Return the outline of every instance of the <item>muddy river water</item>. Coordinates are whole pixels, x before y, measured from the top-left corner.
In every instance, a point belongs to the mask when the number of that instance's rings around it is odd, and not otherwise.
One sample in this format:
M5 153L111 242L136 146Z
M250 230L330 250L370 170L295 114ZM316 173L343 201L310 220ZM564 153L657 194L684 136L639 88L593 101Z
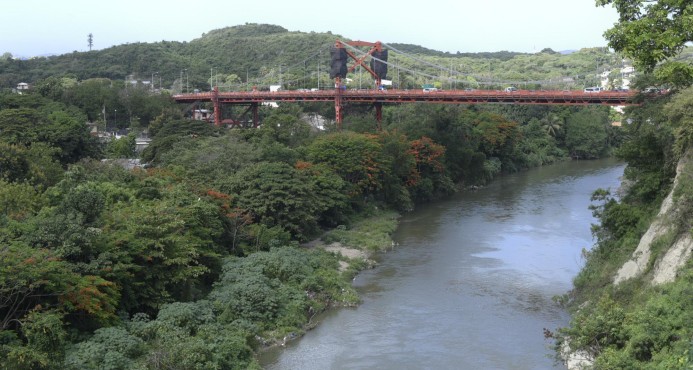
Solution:
M379 267L361 273L354 282L364 301L358 308L333 310L324 314L318 327L285 347L265 353L259 358L265 369L562 369L563 365L554 363L550 343L543 338L543 328L554 329L568 323L569 315L552 302L552 297L566 293L582 265L581 251L593 244L589 225L595 222L588 208L591 193L598 188L617 189L624 167L622 163L609 159L594 161L572 161L502 177L485 188L463 192L443 201L419 207L415 212L404 215L394 237L397 247L378 257Z

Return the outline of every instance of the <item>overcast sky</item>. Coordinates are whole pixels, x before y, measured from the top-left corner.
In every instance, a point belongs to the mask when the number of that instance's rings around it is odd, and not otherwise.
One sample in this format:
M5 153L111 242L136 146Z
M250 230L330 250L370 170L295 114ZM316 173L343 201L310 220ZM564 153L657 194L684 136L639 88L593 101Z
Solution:
M456 52L508 51L535 52L548 47L558 51L607 45L602 34L618 20L614 8L595 7L595 0L424 0L336 1L314 0L186 0L59 0L0 0L0 53L9 52L16 56L30 56L88 50L87 35L92 32L95 51L124 43L167 41L190 41L211 30L246 23L268 23L282 26L290 31L314 32L330 32L355 40L414 44L441 51Z

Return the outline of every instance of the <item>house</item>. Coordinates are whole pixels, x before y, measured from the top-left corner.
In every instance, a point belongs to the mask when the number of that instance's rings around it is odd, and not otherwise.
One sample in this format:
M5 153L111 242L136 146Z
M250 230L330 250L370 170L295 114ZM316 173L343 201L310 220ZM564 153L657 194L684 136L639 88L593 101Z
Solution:
M213 111L205 109L194 109L192 113L192 119L195 120L199 120L203 121L212 122L214 118L213 115Z
M137 153L141 153L144 149L148 147L152 140L151 138L146 137L138 136L135 141L135 150Z
M24 82L19 82L16 88L16 89L21 91L22 90L28 90L29 88L29 84Z

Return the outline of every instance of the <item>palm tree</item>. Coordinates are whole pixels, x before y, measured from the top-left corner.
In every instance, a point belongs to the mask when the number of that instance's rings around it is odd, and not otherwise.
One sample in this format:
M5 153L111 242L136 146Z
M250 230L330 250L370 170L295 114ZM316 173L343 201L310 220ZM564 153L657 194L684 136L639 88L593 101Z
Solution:
M561 129L563 125L563 119L558 115L554 113L550 113L541 119L542 126L550 136L555 137Z

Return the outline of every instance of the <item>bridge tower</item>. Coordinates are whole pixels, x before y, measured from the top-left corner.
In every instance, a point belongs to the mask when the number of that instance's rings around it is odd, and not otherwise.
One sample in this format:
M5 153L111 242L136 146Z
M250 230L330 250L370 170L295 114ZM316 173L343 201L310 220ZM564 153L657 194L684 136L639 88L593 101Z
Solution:
M342 81L348 72L353 72L357 66L362 66L375 80L375 90L381 89L382 79L386 79L388 51L382 47L381 42L350 41L346 42L337 40L331 50L331 63L330 78L335 79L335 87L337 91L335 97L335 111L338 128L341 129L343 115L341 103L341 93L343 89ZM371 47L363 56L359 57L346 48L347 45L351 47ZM376 118L379 126L382 118L382 103L376 102L374 104L376 112ZM347 68L348 57L353 59L355 63ZM370 66L364 62L369 55L371 57Z

